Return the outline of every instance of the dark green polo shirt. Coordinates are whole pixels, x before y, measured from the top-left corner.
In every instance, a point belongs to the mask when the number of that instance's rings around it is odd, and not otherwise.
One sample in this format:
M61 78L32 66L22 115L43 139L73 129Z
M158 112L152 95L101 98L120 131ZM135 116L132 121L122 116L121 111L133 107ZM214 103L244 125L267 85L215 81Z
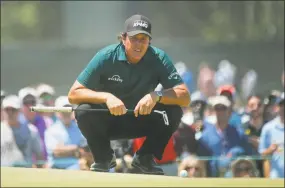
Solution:
M125 52L124 46L121 43L108 46L96 53L96 54L85 68L80 74L77 79L81 84L90 89L97 91L107 92L111 93L123 101L127 109L133 109L142 97L154 90L160 82L164 88L170 88L176 85L183 83L182 78L180 77L171 60L165 52L155 47L151 46L150 45L144 57L136 64L128 63Z

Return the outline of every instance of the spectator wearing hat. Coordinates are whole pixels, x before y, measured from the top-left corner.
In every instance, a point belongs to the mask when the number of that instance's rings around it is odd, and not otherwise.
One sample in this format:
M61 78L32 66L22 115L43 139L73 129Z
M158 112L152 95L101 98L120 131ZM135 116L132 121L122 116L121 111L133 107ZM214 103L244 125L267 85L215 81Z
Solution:
M271 157L270 164L270 178L284 178L284 91L280 98L276 101L279 105L278 116L264 125L264 126L261 133L259 147L259 153L264 156L269 156ZM263 172L266 173L268 172Z
M5 94L3 90L1 90L1 161L1 166L12 166L16 164L14 163L24 162L24 158L16 143L11 127L10 127L7 122L7 118L5 121L5 117L4 113L6 108L6 111L10 111L9 106L11 107L18 108L20 107L15 104L10 105L5 102L5 108L2 104L2 102L5 98Z
M4 115L4 120L5 118L4 124L5 124L10 127L13 133L17 146L21 152L24 158L26 163L25 167L32 167L35 162L34 160L33 162L33 155L37 161L39 160L43 160L43 146L41 143L40 137L38 132L35 126L29 123L24 123L20 122L18 118L21 106L21 102L19 98L15 95L8 95L3 101L3 108L5 112Z
M81 156L88 148L86 140L80 131L75 121L73 121L71 112L56 112L57 121L45 131L45 139L48 155L48 163L49 167L54 168L61 169L78 170L80 169L79 160ZM68 100L68 96L59 96L55 101L55 107L64 107L71 106Z
M37 88L36 87L37 95L39 98L39 103L44 106L54 106L55 98L55 92L54 88L50 85L46 84L42 83L44 84L39 84ZM55 113L49 112L44 112L46 113L41 113L43 116L45 120L47 125L49 125L53 124L56 120L56 118Z
M37 106L39 101L37 93L35 89L31 87L26 87L19 90L18 95L20 100L22 104L21 103L22 108L21 109L21 113L19 117L21 123L26 124L28 124L29 123L34 125L37 129L40 135L41 141L44 148L43 152L45 161L47 159L47 155L44 138L44 133L47 127L46 123L44 120L43 115L42 117L39 113L31 112L30 107L33 106Z
M231 104L230 108L231 112L231 115L229 121L229 125L232 126L237 127L235 128L240 128L242 124L241 117L239 113L234 110L234 106L236 97L236 90L234 86L232 85L221 85L217 90L217 95L225 96L226 97L230 100Z
M232 159L230 158L238 156L244 153L244 149L241 145L241 138L236 128L229 125L229 119L231 115L231 101L227 97L223 96L216 96L208 98L208 104L212 106L214 110L216 115L217 121L213 126L208 126L202 133L202 135L199 141L197 154L200 156L215 157L225 157L224 159L218 160L208 160L208 175L214 177L222 176L227 170Z
M1 167L6 166L13 166L17 164L18 163L22 163L24 162L24 158L21 152L18 147L14 138L13 132L10 126L5 121L1 121Z

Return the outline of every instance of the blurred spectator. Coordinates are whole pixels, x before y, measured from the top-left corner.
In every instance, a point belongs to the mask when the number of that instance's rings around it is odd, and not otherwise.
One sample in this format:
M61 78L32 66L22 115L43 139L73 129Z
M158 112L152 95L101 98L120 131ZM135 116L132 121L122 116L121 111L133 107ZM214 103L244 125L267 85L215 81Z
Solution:
M48 154L48 165L52 168L74 170L80 170L80 159L83 154L88 151L87 141L81 133L76 123L72 119L72 113L66 112L56 113L57 119L56 123L51 126L46 130L45 135L45 140L47 148ZM56 107L60 107L73 106L69 102L67 96L61 96L56 99L55 104Z
M229 125L229 120L231 113L231 103L226 96L216 96L208 98L208 103L214 108L217 120L216 124L212 126L207 126L207 128L203 131L202 136L199 141L198 149L197 154L200 156L226 157L221 160L210 160L208 164L208 170L209 176L215 177L222 176L229 166L232 157L236 157L244 153L244 149L241 146L242 141L236 128Z
M225 96L230 100L231 104L230 109L231 107L231 114L229 122L230 125L236 127L236 128L240 128L242 124L241 117L238 112L236 112L234 108L236 96L236 90L234 86L232 85L222 85L222 86L218 88L217 93L218 95Z
M262 108L262 113L261 115L263 116L264 105L263 104L263 100L262 96L258 95L250 95L247 99L247 101L244 112L242 114L242 120L241 120L243 124L248 123L248 121L249 121L253 111L254 111L255 115L257 115L256 112L257 109L261 110Z
M47 126L43 118L40 114L33 112L31 112L30 107L38 105L38 100L37 93L35 89L30 87L26 87L19 90L18 95L21 101L22 105L22 112L19 117L20 122L24 124L25 124L29 123L34 125L37 129L39 133L41 140L41 144L42 144L44 148L43 153L45 161L47 158L46 146L45 145L44 133L47 127Z
M115 169L116 172L129 172L132 167L131 166L132 158L133 154L134 154L132 150L133 148L133 140L131 139L122 139L118 140L111 140L111 147L114 151L115 152L117 165Z
M1 122L3 118L3 113L2 102L5 97L6 94L5 93L2 89L1 92Z
M192 72L188 69L186 64L183 62L176 62L178 63L174 63L176 64L174 65L178 73L179 74L186 85L188 89L190 92L194 91L196 86L195 85L195 84Z
M32 124L28 123L23 123L19 121L18 117L21 104L20 99L15 95L11 95L4 98L3 103L3 108L5 112L4 115L5 123L11 128L17 145L23 155L25 159L26 165L26 167L32 167L34 162L33 161L33 156L35 156L36 160L43 160L43 147L41 143L40 137L36 128Z
M205 64L203 64L200 66L199 73L197 81L197 84L198 90L202 92L207 98L216 94L216 89L214 83L214 81L215 71L210 68L209 65Z
M264 112L264 121L267 122L271 121L273 119L277 116L278 110L278 105L276 101L280 98L281 94L281 92L276 90L272 90L269 95L269 96L264 99L264 105L265 103Z
M242 99L246 99L251 95L253 95L256 88L258 79L258 75L256 71L251 69L247 72L246 72L244 76L241 80L240 92Z
M250 160L244 159L239 159L237 160L232 162L231 169L232 177L237 178L246 178L259 177L258 172L254 162Z
M206 177L206 170L204 161L198 160L198 158L192 155L191 155L183 159L183 160L180 164L178 170L179 173L183 170L186 170L188 173L188 177L191 178L199 178ZM179 176L179 174L177 175Z
M236 69L235 65L234 65L227 60L223 60L219 63L217 71L215 72L214 79L214 83L216 88L218 88L224 85L233 85L235 83Z
M191 100L190 109L192 109L185 113L181 119L181 122L178 128L173 135L174 137L174 147L177 154L180 158L182 158L190 154L196 154L198 142L197 141L199 138L204 127L203 122L204 117L204 113L206 106L206 99L201 92L197 91L191 95Z
M279 106L278 115L278 116L264 125L260 138L259 151L263 156L271 156L271 162L270 177L273 178L284 178L284 91L282 95L277 102Z
M18 163L22 163L24 162L24 158L21 152L18 147L14 138L13 132L11 128L7 123L6 121L1 121L1 166L13 166L17 164Z
M55 91L53 87L47 84L40 84L36 89L37 93L37 97L38 96L40 101L38 102L44 106L54 106L55 95ZM56 118L55 113L47 112L49 113L42 113L42 115L43 115L47 125L49 126L50 125L56 121Z
M251 147L251 149L250 153L255 156L259 155L258 151L259 141L263 125L264 125L263 114L263 109L264 111L263 104L263 100L261 96L257 95L253 95L248 98L248 100L246 110L248 117L249 115L249 120L245 123L244 123L242 127L246 136ZM263 177L263 161L261 160L256 160L256 165L259 171L261 176Z

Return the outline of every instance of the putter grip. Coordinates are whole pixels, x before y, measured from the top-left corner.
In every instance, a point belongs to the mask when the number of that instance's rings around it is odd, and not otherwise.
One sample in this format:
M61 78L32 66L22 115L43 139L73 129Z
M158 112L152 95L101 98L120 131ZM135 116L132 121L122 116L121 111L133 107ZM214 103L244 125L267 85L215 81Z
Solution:
M30 110L33 112L72 112L73 110L73 108L71 107L39 107L33 106L35 107L31 107Z

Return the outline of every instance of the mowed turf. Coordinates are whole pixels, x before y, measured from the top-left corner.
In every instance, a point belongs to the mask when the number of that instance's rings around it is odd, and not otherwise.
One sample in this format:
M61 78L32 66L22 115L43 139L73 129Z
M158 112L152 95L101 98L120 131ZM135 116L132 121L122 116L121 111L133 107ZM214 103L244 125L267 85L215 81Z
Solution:
M284 180L282 179L277 180L263 179L226 179L222 178L218 179L210 178L204 178L192 179L176 177L145 175L131 174L109 173L100 173L85 171L69 171L65 170L43 169L14 168L5 167L1 167L1 187L73 187L97 187L95 186L104 187L150 187L158 186L171 187L245 187L284 187Z

